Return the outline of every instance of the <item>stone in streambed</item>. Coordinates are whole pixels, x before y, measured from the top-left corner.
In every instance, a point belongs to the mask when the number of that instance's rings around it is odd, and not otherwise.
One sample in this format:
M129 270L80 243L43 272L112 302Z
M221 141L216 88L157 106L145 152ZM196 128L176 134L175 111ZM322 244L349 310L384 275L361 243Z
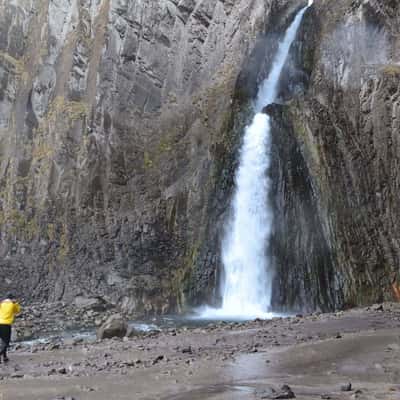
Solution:
M288 385L283 385L280 390L274 398L275 399L292 399L296 397L294 393Z
M83 338L75 337L71 337L73 338L67 338L63 339L63 344L67 346L75 346L84 342Z
M15 372L13 373L9 376L13 379L17 379L24 378L24 374L20 372Z
M163 355L159 355L159 356L155 358L152 362L152 365L156 365L157 364L161 361L164 360L164 356Z
M341 391L346 392L348 392L352 390L352 384L350 383L346 384L341 386Z
M261 399L270 399L274 400L283 399L291 399L296 398L295 394L294 393L288 385L284 385L279 389L281 390L276 390L273 388L268 388L262 392L258 392L257 391L256 396Z
M77 400L77 399L71 396L60 396L62 397L57 397L51 400Z
M104 324L98 329L97 334L97 338L100 339L115 338L113 337L123 338L127 333L128 329L128 325L127 323L120 314L114 314L108 318Z
M191 346L189 346L187 347L182 349L181 352L185 354L185 353L188 354L192 354L193 352Z

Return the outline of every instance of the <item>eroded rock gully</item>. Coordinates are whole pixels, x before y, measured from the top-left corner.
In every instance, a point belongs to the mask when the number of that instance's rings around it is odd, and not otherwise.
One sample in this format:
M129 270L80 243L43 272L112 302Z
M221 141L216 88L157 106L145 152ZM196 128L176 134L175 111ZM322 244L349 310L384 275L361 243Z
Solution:
M0 265L2 276L0 290L15 289L27 299L67 300L77 295L102 295L131 312L163 312L180 310L186 304L212 297L218 281L220 233L232 187L240 129L245 121L246 103L267 68L280 28L305 1L289 0L192 0L149 1L119 0L42 0L38 1L0 0ZM275 138L281 159L276 161L275 190L271 198L276 207L276 225L272 249L277 271L275 302L281 305L325 309L389 298L392 273L397 272L400 252L398 152L399 110L399 5L392 1L319 0L308 14L301 35L293 49L294 61L287 68L294 81L282 83L282 99L286 103L273 120L283 138ZM274 244L278 238L286 257Z

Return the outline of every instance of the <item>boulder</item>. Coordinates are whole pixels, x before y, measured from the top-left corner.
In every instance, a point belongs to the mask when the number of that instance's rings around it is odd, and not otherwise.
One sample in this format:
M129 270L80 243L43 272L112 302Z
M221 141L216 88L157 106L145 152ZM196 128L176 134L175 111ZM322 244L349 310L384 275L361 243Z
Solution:
M122 338L127 334L128 326L127 322L124 319L120 314L114 314L107 319L103 325L101 325L97 332L97 339L104 339L116 337Z

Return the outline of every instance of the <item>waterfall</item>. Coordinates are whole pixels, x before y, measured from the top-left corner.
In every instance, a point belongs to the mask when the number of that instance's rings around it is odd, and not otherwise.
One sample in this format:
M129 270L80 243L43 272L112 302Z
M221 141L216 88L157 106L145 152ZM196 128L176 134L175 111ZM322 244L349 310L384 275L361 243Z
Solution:
M264 318L270 317L272 271L266 252L266 246L270 236L272 221L272 211L268 204L268 195L270 187L270 182L267 173L270 163L270 120L268 116L261 112L262 108L276 101L278 93L278 85L280 76L287 60L290 48L295 38L305 12L313 2L310 0L309 5L299 11L294 20L286 32L275 56L269 76L264 80L260 86L254 106L255 115L251 125L246 128L240 155L240 162L235 178L235 191L232 204L232 215L227 225L224 239L222 245L222 259L224 271L224 278L222 292L222 307L218 309L204 309L202 317L217 318L248 319L257 317Z

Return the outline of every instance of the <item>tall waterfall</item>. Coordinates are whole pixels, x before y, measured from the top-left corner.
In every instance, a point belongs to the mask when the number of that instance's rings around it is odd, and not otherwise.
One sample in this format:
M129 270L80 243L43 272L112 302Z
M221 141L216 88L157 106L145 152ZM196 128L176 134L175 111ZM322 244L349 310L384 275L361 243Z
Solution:
M280 44L268 77L260 85L257 97L254 105L255 115L251 125L246 128L240 155L240 163L235 178L236 187L233 199L231 219L228 223L222 249L222 258L224 270L224 279L222 291L223 300L221 309L208 309L203 312L203 317L218 318L237 318L248 319L257 317L266 318L270 316L272 273L266 251L266 247L270 235L272 222L272 212L268 205L268 195L270 187L270 182L267 173L270 163L270 132L271 128L269 116L261 112L263 107L276 101L278 93L279 78L287 60L290 48L295 38L305 12L312 2L310 1L308 6L299 11L294 20L286 32L283 40Z

